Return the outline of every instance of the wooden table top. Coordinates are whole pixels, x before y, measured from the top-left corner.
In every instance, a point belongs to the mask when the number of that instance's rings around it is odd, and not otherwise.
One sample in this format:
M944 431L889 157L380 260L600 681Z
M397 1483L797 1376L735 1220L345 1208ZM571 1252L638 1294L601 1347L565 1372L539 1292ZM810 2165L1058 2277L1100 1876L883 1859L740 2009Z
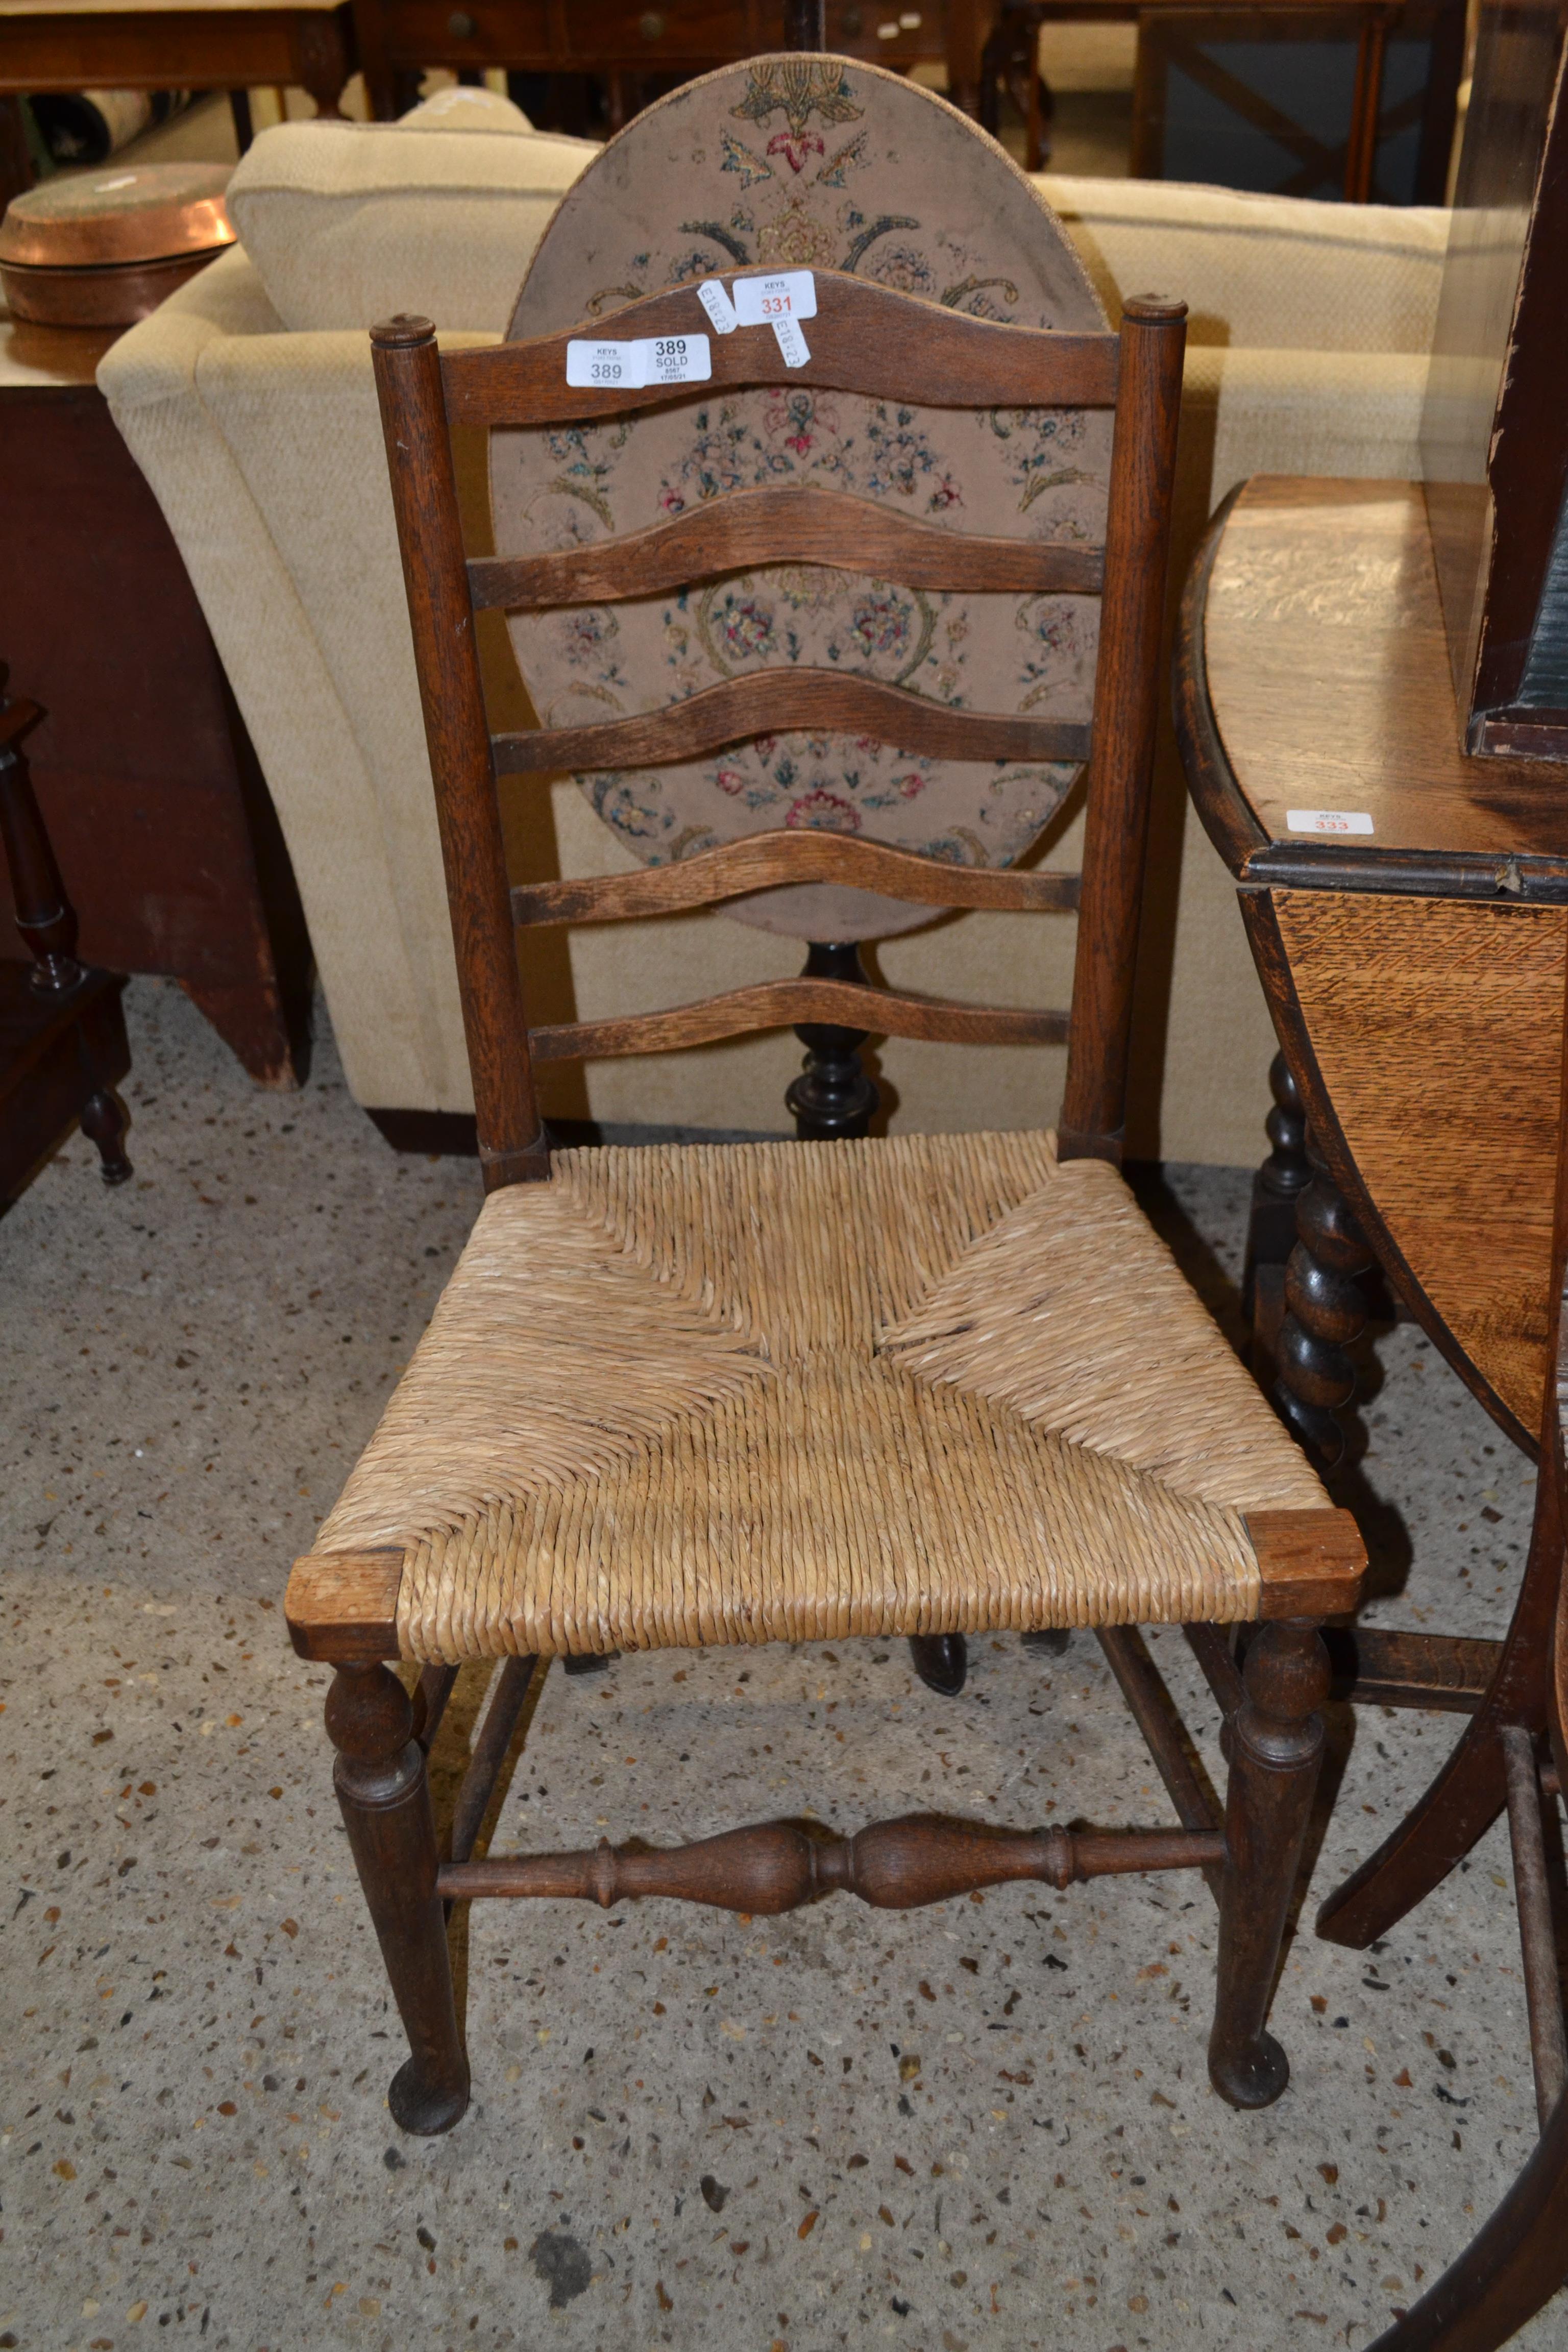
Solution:
M94 384L98 361L125 331L121 328L70 328L40 325L16 319L0 303L0 393L12 389L40 390Z
M1568 765L1463 753L1423 492L1418 483L1254 477L1215 521L1188 585L1178 651L1178 688L1194 797L1207 830L1238 878L1339 888L1418 890L1444 896L1568 900ZM1347 832L1304 831L1289 813L1330 813L1371 821Z
M74 18L122 16L154 16L187 14L196 16L305 14L333 15L345 0L0 0L0 17Z

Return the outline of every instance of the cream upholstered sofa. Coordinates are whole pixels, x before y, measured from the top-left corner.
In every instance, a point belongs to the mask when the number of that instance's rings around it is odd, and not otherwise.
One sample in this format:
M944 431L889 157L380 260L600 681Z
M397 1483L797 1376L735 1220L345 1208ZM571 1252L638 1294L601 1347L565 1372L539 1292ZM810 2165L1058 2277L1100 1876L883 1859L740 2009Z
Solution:
M553 204L595 152L579 142L533 133L507 101L461 89L395 126L300 123L264 133L235 174L230 202L241 243L112 347L99 382L178 540L258 752L293 858L333 1024L355 1097L374 1108L464 1110L470 1098L432 798L364 330L396 309L429 314L447 336L495 340ZM1113 317L1122 291L1165 290L1186 298L1192 315L1179 487L1179 563L1221 495L1255 470L1412 478L1447 215L1256 197L1195 186L1046 177L1039 184L1068 226ZM1138 1155L1236 1163L1258 1157L1271 1036L1226 875L1187 809L1173 744L1163 749L1142 971L1142 1053L1129 1148ZM535 1018L560 1019L667 1003L798 968L799 946L709 913L531 940L524 953ZM547 1107L562 1117L777 1130L800 1047L785 1034L669 1056L552 1069ZM888 944L878 952L885 978L935 992L1014 1002L1066 1002L1071 922L973 912ZM889 1041L879 1058L902 1127L1026 1126L1054 1116L1062 1065L1056 1050L965 1049ZM506 808L516 875L613 870L626 855L567 780ZM498 724L529 723L502 630L485 647ZM1043 852L1052 864L1076 862L1071 824ZM482 451L468 454L482 529Z

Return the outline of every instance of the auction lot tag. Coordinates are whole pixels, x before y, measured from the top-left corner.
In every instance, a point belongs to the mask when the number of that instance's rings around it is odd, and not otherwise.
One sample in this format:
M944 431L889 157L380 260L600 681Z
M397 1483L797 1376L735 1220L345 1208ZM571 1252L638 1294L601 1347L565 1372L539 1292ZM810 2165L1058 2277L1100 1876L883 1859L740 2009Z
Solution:
M803 331L794 319L778 318L772 320L773 330L780 352L787 366L794 368L806 364L810 358L810 353Z
M1374 832L1373 818L1368 813L1320 810L1291 809L1287 811L1288 829L1293 833L1355 835L1369 835Z
M569 341L566 356L566 382L575 388L635 389L648 385L710 381L711 374L710 339L704 332L616 341Z
M625 341L573 340L568 342L566 355L566 382L572 387L616 389L638 388L645 383L643 344L635 341Z
M733 299L740 325L771 324L782 320L811 318L816 314L814 274L806 269L734 280Z
M637 347L646 355L643 382L647 384L710 381L711 372L710 338L704 333L698 332L641 340Z
M704 280L698 288L699 299L715 330L721 335L734 332L740 322L738 314L727 290L720 279Z

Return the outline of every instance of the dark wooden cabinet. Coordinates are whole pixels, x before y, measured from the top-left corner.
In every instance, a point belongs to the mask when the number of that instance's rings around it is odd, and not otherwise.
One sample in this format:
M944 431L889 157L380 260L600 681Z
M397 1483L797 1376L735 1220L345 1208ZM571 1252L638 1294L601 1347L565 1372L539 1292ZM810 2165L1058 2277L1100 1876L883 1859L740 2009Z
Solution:
M163 517L92 382L92 367L111 337L88 331L26 329L0 316L0 514L5 516L5 560L0 564L0 656L47 713L27 742L33 787L79 917L80 953L86 963L177 978L258 1083L282 1087L298 1083L308 1035L310 956L297 890L270 799L193 589ZM22 955L8 892L0 876L0 956Z
M1484 0L1423 428L1423 470L1463 745L1469 753L1568 759L1568 404L1563 392L1568 355L1568 106L1562 90L1563 22L1554 0Z
M496 67L542 73L593 72L611 77L612 127L618 127L626 96L615 86L622 75L691 73L789 46L795 15L786 0L608 0L590 8L571 0L353 0L359 53L376 114L385 117L397 110L397 79L435 65L463 72ZM996 9L995 0L922 0L918 8L876 4L876 0L826 0L822 37L828 51L866 58L900 71L921 62L945 61L952 89L970 110L977 103L982 45Z

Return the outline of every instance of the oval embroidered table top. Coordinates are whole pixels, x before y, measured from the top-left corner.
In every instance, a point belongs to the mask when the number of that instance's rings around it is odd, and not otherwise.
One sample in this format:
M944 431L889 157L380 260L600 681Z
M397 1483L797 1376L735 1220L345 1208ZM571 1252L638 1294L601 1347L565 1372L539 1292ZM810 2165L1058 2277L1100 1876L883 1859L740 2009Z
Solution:
M616 310L638 297L746 265L846 271L979 317L1073 331L1104 329L1106 317L1061 224L1005 151L939 96L882 69L829 57L764 57L700 78L637 115L567 193L534 255L508 334L516 341L572 327L613 339ZM495 547L500 556L563 550L643 530L740 490L801 484L843 491L929 524L986 536L1097 544L1104 539L1111 416L1097 410L952 411L787 383L759 389L700 388L629 417L494 433L489 464ZM1100 605L1091 595L934 593L813 565L771 565L640 600L510 615L512 647L542 724L574 727L650 711L724 680L797 666L864 676L968 710L1087 722L1090 714ZM634 856L660 865L759 831L806 825L847 832L965 866L1007 866L1040 835L1078 772L1067 763L951 761L842 734L765 736L678 764L580 777L594 808ZM729 904L725 912L790 937L846 940L885 937L932 920L937 911L828 884L776 887Z

